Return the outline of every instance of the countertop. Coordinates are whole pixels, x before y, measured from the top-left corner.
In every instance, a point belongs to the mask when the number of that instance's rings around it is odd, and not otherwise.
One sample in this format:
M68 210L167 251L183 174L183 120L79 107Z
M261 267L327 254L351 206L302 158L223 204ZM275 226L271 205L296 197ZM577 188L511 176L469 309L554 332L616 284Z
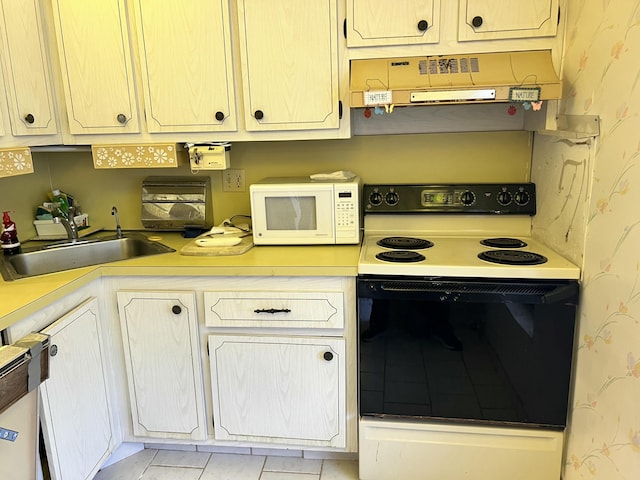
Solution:
M0 331L97 278L104 276L310 276L356 276L360 245L277 246L255 246L241 255L223 256L190 256L180 255L179 250L191 240L178 233L156 232L144 232L149 236L159 237L160 242L175 249L175 252L155 255L26 278L8 282L3 280L0 284Z

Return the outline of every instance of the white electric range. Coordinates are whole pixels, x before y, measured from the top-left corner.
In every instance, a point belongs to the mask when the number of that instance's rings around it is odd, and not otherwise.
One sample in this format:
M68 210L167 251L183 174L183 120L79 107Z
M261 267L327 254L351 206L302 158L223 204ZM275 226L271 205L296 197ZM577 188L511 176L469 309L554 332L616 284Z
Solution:
M412 185L365 185L363 189L364 237L358 266L359 348L360 479L379 480L395 477L411 480L462 478L469 480L543 480L560 477L564 429L566 425L580 268L531 236L531 217L536 211L535 184L518 184Z
M476 184L469 185L366 185L363 194L364 216L364 235L358 270L362 274L377 274L501 278L579 279L580 271L578 267L530 235L531 215L535 214L535 188L533 184Z

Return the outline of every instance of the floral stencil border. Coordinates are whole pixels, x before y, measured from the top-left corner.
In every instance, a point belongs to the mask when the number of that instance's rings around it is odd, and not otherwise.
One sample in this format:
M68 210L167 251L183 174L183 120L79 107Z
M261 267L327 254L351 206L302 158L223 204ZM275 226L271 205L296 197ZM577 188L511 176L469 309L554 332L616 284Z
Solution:
M176 144L128 144L124 145L92 145L92 154L94 166L97 169L128 168L175 168L178 166L176 149Z
M33 173L34 171L32 158L30 149L27 147L21 147L17 148L0 148L0 178L5 177L14 176Z

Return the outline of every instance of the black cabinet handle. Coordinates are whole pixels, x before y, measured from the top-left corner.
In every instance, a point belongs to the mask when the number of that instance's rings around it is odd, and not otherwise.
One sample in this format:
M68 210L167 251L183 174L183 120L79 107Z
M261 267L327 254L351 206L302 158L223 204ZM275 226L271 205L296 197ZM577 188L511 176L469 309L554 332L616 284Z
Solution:
M423 32L427 30L429 26L428 22L425 20L420 20L417 25L418 30Z
M118 114L116 118L119 124L125 125L127 122L127 118L124 114L120 113L122 114Z
M476 16L472 19L472 23L473 27L477 28L483 25L483 18L480 16Z
M180 314L182 310L180 306L178 305L174 305L172 308L172 312L177 315Z
M289 309L277 309L271 308L269 309L256 309L255 308L254 313L258 314L263 313L275 314L278 313L289 313L292 311Z
M258 120L259 120L263 119L264 115L263 111L259 110L256 110L254 114L254 117Z
M50 346L49 353L51 357L52 357L56 356L58 352L58 348L56 344L54 344Z
M327 361L331 361L332 360L334 356L331 352L328 351L323 354L323 358Z
M215 119L218 121L223 121L225 117L223 112L219 111L215 113Z
M24 117L24 120L29 124L33 124L35 121L35 117L30 113Z

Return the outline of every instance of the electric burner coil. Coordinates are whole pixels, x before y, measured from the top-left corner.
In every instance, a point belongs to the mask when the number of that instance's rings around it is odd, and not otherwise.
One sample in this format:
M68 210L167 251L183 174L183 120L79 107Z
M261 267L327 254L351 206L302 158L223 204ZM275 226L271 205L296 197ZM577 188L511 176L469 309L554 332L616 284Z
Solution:
M394 236L396 237L388 237L378 240L377 245L388 248L404 250L409 250L424 249L432 247L434 244L430 241L425 239L410 237Z
M477 255L479 259L493 263L505 265L539 265L547 262L547 258L542 255L532 252L506 249L504 250L490 250L481 252Z
M394 250L390 251L387 251L376 254L376 258L381 261L397 263L413 263L423 261L426 259L425 256L417 252L408 250Z
M485 246L491 247L502 248L519 248L526 247L527 243L517 238L501 237L496 238L490 238L481 240L480 243Z

